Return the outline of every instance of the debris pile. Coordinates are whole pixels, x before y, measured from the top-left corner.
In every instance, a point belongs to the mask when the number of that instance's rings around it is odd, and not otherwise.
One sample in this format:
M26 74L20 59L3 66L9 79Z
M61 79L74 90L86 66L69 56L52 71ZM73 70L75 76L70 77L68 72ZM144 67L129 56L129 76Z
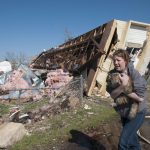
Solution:
M9 111L9 117L8 121L20 123L31 123L39 121L44 119L52 115L57 114L63 111L64 110L69 110L74 109L78 106L80 106L80 101L82 98L83 90L80 89L82 88L81 81L81 77L72 78L74 77L67 72L65 72L61 69L49 70L32 70L27 66L21 64L18 68L10 72L4 73L0 76L0 82L1 80L0 89L0 99L4 101L7 100L11 101L12 99L16 101L17 105L13 106ZM23 111L24 107L23 103L28 104L32 104L32 101L36 106L35 102L39 102L43 100L42 97L44 97L47 102L43 102L42 106L37 107L33 110L29 110ZM3 119L2 122L6 122Z
M27 99L24 101L32 100L38 100L42 98L42 97L46 95L46 96L50 97L54 94L57 94L60 89L61 88L65 86L66 84L70 82L73 77L69 75L69 73L68 72L64 72L62 69L50 70L48 72L48 70L41 72L41 70L32 70L27 66L21 64L17 69L0 75L0 99L23 99ZM45 81L42 77L43 74L45 74Z
M57 93L57 96L51 96L51 98L46 100L42 105L43 106L36 107L35 109L29 110L25 110L27 111L23 113L21 107L12 107L10 110L9 121L17 122L21 123L25 123L25 124L37 122L49 117L60 113L64 111L67 111L75 109L81 106L81 101L80 88L79 89L80 83L79 85L80 81L81 80L77 79L73 82L71 82L65 86L66 87L62 89L60 93ZM28 102L28 104L32 104L32 102ZM37 103L39 102L41 101L37 101ZM34 104L36 103L35 101Z
M49 87L51 89L50 94L55 94L53 95L57 94L57 93L61 87L63 87L73 78L71 77L70 77L68 72L65 72L61 69L56 69L58 70L53 70L49 71L48 75L47 73L47 78L45 82L46 87Z

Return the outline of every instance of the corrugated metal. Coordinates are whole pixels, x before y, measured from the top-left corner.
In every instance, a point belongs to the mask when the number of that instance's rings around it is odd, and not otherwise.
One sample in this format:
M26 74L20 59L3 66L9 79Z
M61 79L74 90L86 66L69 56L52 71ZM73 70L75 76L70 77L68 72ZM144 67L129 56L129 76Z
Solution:
M128 33L126 42L133 43L138 43L143 45L143 44L146 39L147 32L145 27L135 26L137 25L131 25L131 26Z

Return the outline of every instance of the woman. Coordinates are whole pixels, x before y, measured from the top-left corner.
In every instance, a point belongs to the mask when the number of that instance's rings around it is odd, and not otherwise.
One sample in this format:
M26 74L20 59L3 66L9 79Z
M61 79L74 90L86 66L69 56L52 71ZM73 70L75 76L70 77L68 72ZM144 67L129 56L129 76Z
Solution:
M135 117L133 119L129 119L127 115L127 113L120 113L122 124L123 127L121 132L118 146L118 150L140 150L140 145L138 139L137 131L141 126L144 120L146 112L146 105L144 97L145 96L146 88L146 83L137 70L135 70L132 63L129 63L129 56L126 50L121 49L114 52L112 57L114 66L114 69L109 72L108 75L106 82L107 82L107 86L106 89L113 99L115 100L119 95L124 94L128 97L131 102L136 102L139 104L139 108L137 113ZM117 88L113 89L112 88L110 82L110 77L112 73L119 73L119 78L121 82L121 83ZM116 111L118 108L122 110L117 112L124 112L122 111L129 112L126 110L130 110L132 103L125 104L123 103L120 108L116 103L115 107ZM133 83L133 91L130 92L132 93L127 93L129 92L125 89L128 83L130 77ZM126 115L121 115L124 114Z

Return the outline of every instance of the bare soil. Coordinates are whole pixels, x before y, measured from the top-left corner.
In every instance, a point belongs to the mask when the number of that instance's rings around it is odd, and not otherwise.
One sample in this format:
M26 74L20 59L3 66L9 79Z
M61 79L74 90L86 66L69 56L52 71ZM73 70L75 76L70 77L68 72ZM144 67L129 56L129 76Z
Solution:
M67 141L61 144L57 147L57 146L52 148L56 150L117 150L117 146L120 132L121 128L121 124L119 116L118 118L114 119L113 121L101 124L100 124L99 128L95 129L90 129L86 132L79 131L75 130L70 130L71 138ZM145 119L145 121L141 129L141 134L145 136L149 141L150 139L150 119ZM150 150L150 145L140 138L139 138L142 149L143 150ZM148 111L148 115L150 115L150 89L148 89L146 98L147 100Z
M121 128L121 124L120 119L121 118L117 117L115 119L108 122L102 123L100 124L98 128L91 128L85 131L75 130L74 129L70 130L70 138L66 141L61 142L56 145L54 146L56 147L49 147L43 148L42 146L42 149L47 150L117 150L117 146L120 132ZM150 121L149 121L145 119L145 121L142 127L142 130L141 130L146 136L150 138L150 131L149 133L150 127ZM143 150L150 150L150 145L144 141L140 138L139 138L142 149ZM148 112L150 116L150 89L147 93L148 107Z
M71 137L68 141L62 144L58 147L54 147L53 149L62 150L117 150L117 146L120 132L121 128L121 124L119 119L117 119L111 122L101 124L98 129L91 129L87 132L85 133L80 131L74 130L72 130L70 131ZM150 150L150 145L140 139L140 143L142 148L142 150Z

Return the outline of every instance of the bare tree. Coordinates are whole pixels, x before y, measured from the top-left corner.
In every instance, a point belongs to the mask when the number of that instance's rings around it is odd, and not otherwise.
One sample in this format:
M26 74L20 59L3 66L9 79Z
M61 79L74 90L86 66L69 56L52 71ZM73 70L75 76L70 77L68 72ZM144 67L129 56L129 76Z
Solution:
M65 28L64 34L65 36L65 42L69 41L73 39L73 37L69 31L68 28Z
M28 65L29 63L28 57L24 54L25 53L19 52L18 54L15 52L6 52L5 59L6 60L10 62L11 62L12 66L12 68L16 68L17 66L21 64L25 64Z

